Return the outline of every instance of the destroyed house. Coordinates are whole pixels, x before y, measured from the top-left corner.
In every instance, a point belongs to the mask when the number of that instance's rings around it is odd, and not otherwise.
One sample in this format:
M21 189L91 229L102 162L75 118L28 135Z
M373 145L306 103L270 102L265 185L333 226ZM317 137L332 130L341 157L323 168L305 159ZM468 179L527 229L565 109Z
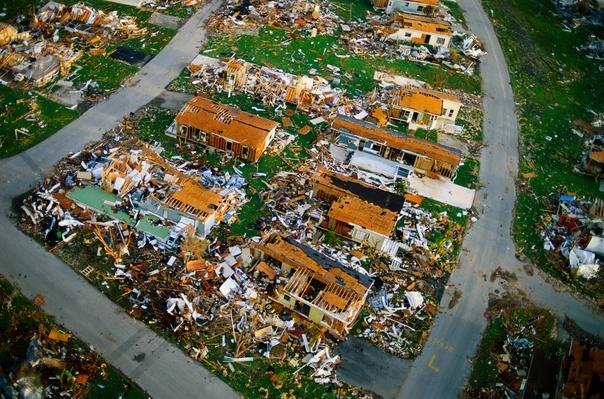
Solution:
M226 63L225 72L224 91L231 92L235 90L235 88L242 87L246 84L247 78L247 64L243 61L239 61L231 59Z
M316 197L326 201L333 202L343 197L349 196L353 196L396 213L400 213L403 207L404 199L401 195L391 192L379 189L372 185L363 182L355 178L337 173L332 172L325 169L320 169L318 173L314 174L311 179L312 186Z
M29 33L25 32L19 33L17 29L11 25L1 22L0 23L0 46L6 45L10 43L14 40L24 40L29 38Z
M398 11L418 15L432 15L437 9L439 4L439 0L411 0L407 1L401 0L372 0L375 7L380 8L385 6L381 4L386 3L385 7L388 14Z
M394 17L392 27L400 26L400 28L388 36L388 39L409 42L414 44L449 47L451 41L452 33L451 25L447 22L429 17L403 13L397 13Z
M253 162L257 161L273 139L277 127L277 123L261 117L253 115L230 106L216 103L202 96L197 96L190 100L181 110L176 117L177 137L181 140L189 141L232 153L241 159Z
M177 223L182 222L186 224L192 224L195 228L196 234L203 237L210 233L211 229L222 220L233 205L233 193L223 196L218 193L205 189L193 182L185 182L177 189L172 192L162 201L160 201L159 216Z
M375 157L382 158L413 167L416 171L420 171L431 177L436 177L440 176L451 179L454 175L461 161L461 154L459 150L431 142L427 140L397 132L387 128L381 128L371 123L340 115L332 122L332 129L336 137L337 145L347 150L352 157L358 153L367 153Z
M348 268L335 260L313 249L290 238L283 238L277 235L273 235L259 244L253 244L254 256L258 263L263 262L274 265L280 270L280 274L285 283L277 286L273 300L318 325L325 328L333 335L342 339L348 334L350 328L356 319L362 308L373 282L371 278Z
M193 226L197 235L205 237L215 225L219 223L233 206L237 194L234 192L218 193L199 186L196 180L183 174L165 162L156 154L150 150L144 149L142 154L134 154L117 151L103 166L101 178L101 186L105 191L113 193L122 198L128 198L136 208L176 224Z
M410 130L415 130L419 128L426 129L444 130L448 125L454 125L457 116L462 105L461 100L455 96L445 93L422 88L406 87L393 91L390 102L389 115L393 120L397 120L406 124Z
M311 178L316 197L333 203L327 214L325 227L354 241L379 249L385 240L391 236L394 230L404 203L403 196L394 193L382 190L351 177L323 170Z
M328 228L333 231L341 235L348 237L354 241L361 243L373 248L380 249L385 241L390 238L394 231L399 217L399 213L382 207L353 196L346 196L339 199L332 204L328 212Z

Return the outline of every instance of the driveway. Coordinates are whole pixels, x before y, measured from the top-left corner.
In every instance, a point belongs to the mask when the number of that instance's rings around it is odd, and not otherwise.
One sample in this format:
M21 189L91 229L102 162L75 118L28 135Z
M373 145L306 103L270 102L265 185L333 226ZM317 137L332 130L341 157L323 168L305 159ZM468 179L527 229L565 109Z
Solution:
M182 27L170 43L132 78L130 87L120 89L106 101L94 106L79 118L42 143L19 155L0 161L0 255L0 272L29 298L41 293L45 298L44 311L95 349L110 363L121 371L154 398L239 398L233 390L199 364L193 361L175 346L160 337L142 323L133 319L59 259L16 228L11 217L11 206L13 198L32 188L55 163L70 152L76 152L91 141L100 139L103 133L118 125L124 115L137 110L161 93L166 85L175 78L190 60L197 54L206 37L204 25L211 12L220 6L220 1L215 0L206 4Z
M475 205L481 217L470 229L464 241L459 267L452 274L429 338L422 353L415 361L397 396L399 398L455 398L464 388L481 335L487 323L483 315L487 307L488 294L498 289L515 288L524 292L531 301L550 309L562 320L566 314L588 332L604 337L604 319L599 311L591 304L576 298L564 290L555 290L537 270L534 275L527 275L523 266L516 258L515 246L510 235L516 198L515 181L518 171L518 127L515 112L515 104L506 62L492 25L478 0L457 0L464 10L469 29L480 37L486 45L488 53L481 62L484 115L484 148L481 153L480 181L483 187L476 193ZM511 271L519 278L514 288L501 281L490 282L490 273L499 266ZM458 290L463 294L456 306L449 310L449 303L454 290Z

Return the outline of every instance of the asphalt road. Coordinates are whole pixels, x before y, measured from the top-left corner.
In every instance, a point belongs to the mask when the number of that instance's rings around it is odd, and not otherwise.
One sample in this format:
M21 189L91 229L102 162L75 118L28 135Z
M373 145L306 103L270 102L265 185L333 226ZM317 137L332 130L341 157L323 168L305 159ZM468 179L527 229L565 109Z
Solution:
M489 293L509 289L513 292L520 290L532 301L554 311L561 320L566 314L587 331L604 337L604 317L593 305L577 299L567 292L555 290L537 270L527 275L524 265L515 258L515 247L510 234L516 196L514 183L518 170L518 128L515 113L515 105L506 62L491 23L482 8L479 0L457 0L464 10L469 30L477 34L485 43L488 53L481 62L484 115L484 148L481 154L480 181L483 187L477 192L475 205L481 217L470 229L464 241L459 268L452 273L451 277L428 341L422 353L415 361L396 398L455 398L464 388L471 366L471 362L486 324L483 314L486 309ZM514 273L519 279L514 285L501 280L490 283L491 272L499 266ZM455 290L461 293L461 300L450 310L449 304Z
M42 143L19 155L0 161L0 272L29 298L41 293L46 299L43 309L60 323L98 351L110 363L119 369L154 398L235 398L239 397L232 389L174 346L157 335L142 323L133 319L64 263L16 228L10 215L12 199L33 187L52 166L71 151L76 152L89 142L100 138L104 132L119 124L124 114L138 109L160 94L166 85L176 77L185 66L198 52L205 39L205 22L210 13L220 6L220 1L212 1L206 5L187 22L169 44L135 76L131 80L130 86L119 90L107 100L90 109L79 118Z

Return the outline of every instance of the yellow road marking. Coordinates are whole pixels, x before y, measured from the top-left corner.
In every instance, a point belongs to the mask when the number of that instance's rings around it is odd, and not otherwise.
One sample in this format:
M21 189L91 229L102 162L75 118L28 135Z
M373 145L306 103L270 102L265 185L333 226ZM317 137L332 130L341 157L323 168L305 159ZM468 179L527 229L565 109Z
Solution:
M435 373L439 373L440 369L441 368L435 367L433 363L437 355L433 354L428 364L428 367L432 369Z
M429 337L429 341L443 349L451 353L455 350L454 349L453 347L438 339L431 337Z

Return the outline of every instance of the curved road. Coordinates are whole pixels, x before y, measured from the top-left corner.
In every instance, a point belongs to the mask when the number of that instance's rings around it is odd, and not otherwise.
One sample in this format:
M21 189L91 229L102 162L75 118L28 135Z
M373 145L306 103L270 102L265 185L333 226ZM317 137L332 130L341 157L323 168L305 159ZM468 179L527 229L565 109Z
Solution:
M19 155L0 161L0 272L29 298L41 293L46 299L43 309L85 342L91 345L110 363L119 369L154 398L239 398L233 390L198 363L193 361L176 347L157 335L142 323L135 320L61 261L16 228L10 217L12 199L32 188L55 163L70 152L77 152L88 143L101 137L103 133L119 124L124 114L135 111L153 99L171 82L198 52L205 39L205 23L211 12L220 6L220 1L214 0L208 3L185 23L170 43L131 79L131 86L119 90L106 101L93 107L76 120L40 144Z
M489 293L508 288L520 290L532 301L554 311L561 320L566 314L589 332L604 337L604 317L591 303L574 298L569 292L555 290L544 279L540 271L531 276L525 272L524 265L515 258L515 246L510 236L515 200L515 181L518 171L518 129L515 112L515 104L506 62L491 22L482 8L479 0L457 0L463 9L469 29L480 37L485 44L488 53L481 62L484 116L484 148L481 154L480 181L482 185L476 196L476 205L481 217L470 229L464 241L459 268L452 273L447 290L441 302L439 312L427 343L421 354L414 362L398 394L397 398L455 398L464 388L482 332L486 326L486 320L483 315L486 309ZM499 266L515 273L519 280L511 287L504 281L490 282L491 272ZM448 309L452 294L457 288L463 295L454 308Z

